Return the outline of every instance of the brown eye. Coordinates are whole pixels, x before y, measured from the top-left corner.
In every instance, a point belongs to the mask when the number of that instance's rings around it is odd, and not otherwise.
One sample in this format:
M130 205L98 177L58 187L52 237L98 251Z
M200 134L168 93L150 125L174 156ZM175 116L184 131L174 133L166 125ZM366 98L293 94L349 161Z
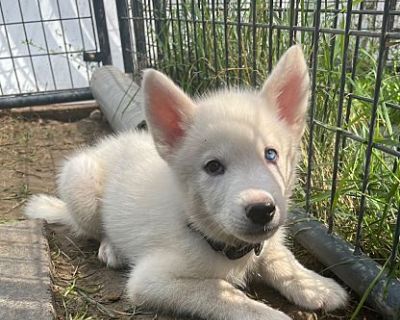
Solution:
M215 176L224 174L225 171L225 167L217 160L212 160L208 162L207 163L204 168L205 172L210 175Z

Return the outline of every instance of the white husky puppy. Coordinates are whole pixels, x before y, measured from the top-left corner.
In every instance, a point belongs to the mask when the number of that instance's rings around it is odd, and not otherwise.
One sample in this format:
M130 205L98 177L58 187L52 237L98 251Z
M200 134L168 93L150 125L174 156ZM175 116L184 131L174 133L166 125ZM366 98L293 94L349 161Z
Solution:
M30 218L45 218L49 223L63 223L69 225L77 234L100 240L99 259L111 266L128 264L132 266L126 292L134 303L169 312L216 320L278 320L290 319L287 315L260 302L251 299L238 289L251 276L258 276L292 302L304 308L331 310L346 305L347 293L336 282L304 268L284 245L284 233L281 227L285 222L288 201L295 178L296 161L300 139L304 130L309 93L309 75L301 48L295 45L286 52L260 91L221 91L193 101L167 77L154 70L145 70L142 88L145 98L145 113L151 133L130 132L106 139L95 146L81 151L65 162L58 179L59 198L42 195L32 197L24 212Z

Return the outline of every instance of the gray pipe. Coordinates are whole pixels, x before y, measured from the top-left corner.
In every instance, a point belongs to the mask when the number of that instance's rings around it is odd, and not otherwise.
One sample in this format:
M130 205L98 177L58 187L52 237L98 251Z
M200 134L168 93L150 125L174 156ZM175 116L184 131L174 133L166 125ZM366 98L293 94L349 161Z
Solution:
M295 239L314 256L331 270L353 290L359 295L362 296L370 284L380 272L382 267L374 261L365 255L353 256L353 248L346 242L337 236L328 234L324 225L300 212L295 210L291 215L288 225ZM100 105L112 128L116 131L120 131L143 126L144 121L143 106L143 97L138 85L114 67L108 66L99 69L94 72L91 82L91 87L93 95ZM387 319L400 320L400 282L396 279L390 279L385 271L366 301L381 313Z
M360 296L364 294L368 287L381 271L383 267L365 255L355 256L353 247L336 235L328 234L327 228L314 218L308 216L300 211L294 210L291 214L288 222L288 226L296 241L332 271L345 283ZM390 278L385 270L367 299L367 303L375 308L387 319L400 320L400 281Z

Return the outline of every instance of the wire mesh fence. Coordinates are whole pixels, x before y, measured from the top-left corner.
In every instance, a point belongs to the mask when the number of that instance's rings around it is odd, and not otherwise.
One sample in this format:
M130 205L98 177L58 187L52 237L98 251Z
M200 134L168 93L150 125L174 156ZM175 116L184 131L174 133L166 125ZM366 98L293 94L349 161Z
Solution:
M393 274L400 275L399 246L400 216L400 4L395 0L373 0L369 1L337 0L318 1L296 0L116 0L125 71L137 76L143 68L151 66L164 71L190 93L201 94L209 89L225 86L260 86L280 56L291 44L300 43L303 47L308 60L312 77L309 125L303 147L299 174L300 182L294 195L294 203L326 223L330 232L336 232L354 245L356 255L363 251L382 263L389 260ZM89 98L88 84L93 66L111 63L109 46L104 16L103 1L76 0L73 4L58 0L14 1L0 0L0 94L9 98L5 103L11 107L14 101L28 99L26 94L49 93L44 101L63 101ZM85 88L84 92L70 91L60 96L65 88ZM15 43L14 39L24 39Z
M312 79L312 95L310 103L310 117L299 175L301 182L295 194L295 203L327 224L330 232L338 233L354 245L356 255L364 251L383 263L389 259L393 270L399 275L400 173L400 4L393 0L381 1L316 1L186 0L134 1L126 4L127 10L122 18L131 21L125 32L133 31L132 44L126 48L126 59L136 62L128 72L150 66L163 70L189 92L198 95L211 88L242 85L259 87L281 54L293 43L301 43L309 62Z
M20 0L16 1L1 0L0 8L0 95L5 96L35 95L41 93L50 93L47 100L42 98L43 103L52 101L52 97L57 96L61 100L67 99L72 100L88 98L89 94L88 86L93 69L102 62L107 64L110 58L99 54L100 48L107 53L102 44L109 40L104 38L104 22L101 15L103 7L101 1L80 0L62 1L57 0L35 1ZM2 99L6 107L12 106L18 100ZM84 88L87 90L78 90Z

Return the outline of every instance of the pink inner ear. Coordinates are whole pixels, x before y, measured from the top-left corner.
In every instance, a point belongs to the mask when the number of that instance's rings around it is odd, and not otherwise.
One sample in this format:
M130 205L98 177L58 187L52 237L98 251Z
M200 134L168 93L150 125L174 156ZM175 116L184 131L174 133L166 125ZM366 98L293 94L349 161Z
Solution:
M279 93L277 97L277 103L280 116L286 120L289 124L293 124L297 121L298 117L298 109L302 101L304 93L302 86L302 76L295 72L289 76L279 88Z
M172 146L183 136L184 132L181 126L182 116L178 110L177 106L178 102L173 100L168 94L159 90L152 90L151 95L150 101L151 107L151 114L153 121L154 125L163 133L163 142L168 144L168 145Z

